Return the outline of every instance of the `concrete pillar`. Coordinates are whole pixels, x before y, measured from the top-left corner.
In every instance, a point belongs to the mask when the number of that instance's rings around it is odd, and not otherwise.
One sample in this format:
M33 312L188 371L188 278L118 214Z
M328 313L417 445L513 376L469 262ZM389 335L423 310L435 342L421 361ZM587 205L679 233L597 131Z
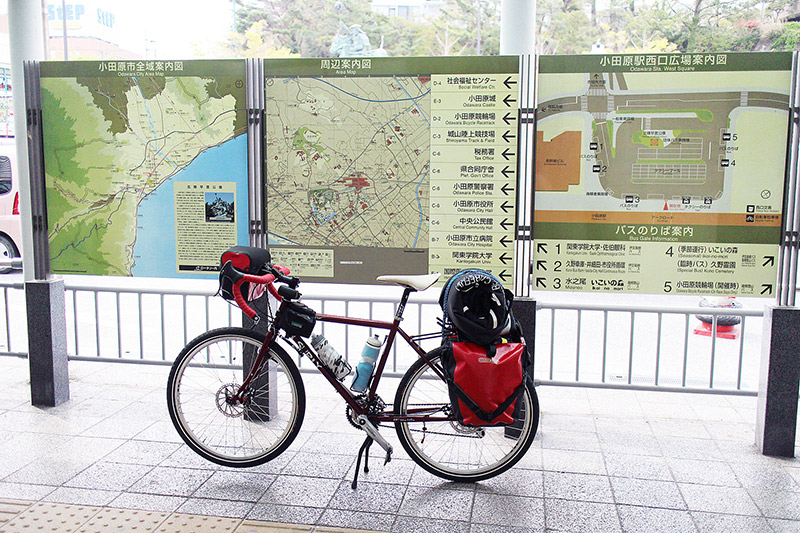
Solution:
M38 280L25 282L29 345L29 359L32 405L55 407L69 399L68 363L66 345L65 293L63 280Z
M43 5L39 0L8 0L9 33L13 95L13 106L15 118L15 130L17 157L17 177L19 187L22 237L21 250L25 280L33 280L34 264L31 209L31 192L27 140L27 130L24 75L23 68L23 61L44 60L44 50Z
M794 457L795 453L798 406L798 395L800 384L800 309L793 307L767 306L764 312L761 368L759 383L756 423L756 444L764 455L787 457Z
M501 5L500 38L500 55L515 55L534 54L536 42L536 0L502 0Z
M536 308L536 301L531 298L516 297L513 302L512 309L515 318L521 327L523 336L525 338L528 354L533 357L535 330ZM521 433L521 423L515 423L504 428L504 435L509 438L517 439ZM529 376L529 380L533 381L533 376Z

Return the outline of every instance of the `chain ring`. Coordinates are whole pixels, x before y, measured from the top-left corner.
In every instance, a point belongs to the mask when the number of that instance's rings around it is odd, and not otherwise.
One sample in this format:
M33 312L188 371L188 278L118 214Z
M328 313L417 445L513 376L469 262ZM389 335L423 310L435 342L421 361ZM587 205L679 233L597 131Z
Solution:
M377 415L383 412L387 405L377 394L373 398L370 402L366 393L365 393L355 397L355 402L361 407L367 409L367 415ZM357 423L355 413L349 405L347 404L345 412L348 422L354 427L360 430L364 429Z

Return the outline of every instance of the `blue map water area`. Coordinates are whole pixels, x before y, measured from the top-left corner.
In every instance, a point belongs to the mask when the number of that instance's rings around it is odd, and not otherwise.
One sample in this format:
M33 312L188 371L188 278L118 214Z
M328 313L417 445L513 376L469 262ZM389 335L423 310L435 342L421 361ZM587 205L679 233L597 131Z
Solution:
M141 201L138 209L136 242L133 250L135 263L132 269L132 276L149 277L195 278L207 279L216 277L218 273L180 273L176 271L176 248L174 198L174 182L179 181L204 182L236 182L236 227L238 244L244 245L248 244L248 192L247 149L246 135L241 135L205 151L198 156L188 165L163 183L152 193Z

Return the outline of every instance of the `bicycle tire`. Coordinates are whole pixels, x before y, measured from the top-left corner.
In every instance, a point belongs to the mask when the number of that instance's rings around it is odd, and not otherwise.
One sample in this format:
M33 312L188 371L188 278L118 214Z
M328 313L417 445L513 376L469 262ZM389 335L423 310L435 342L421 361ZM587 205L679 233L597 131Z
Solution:
M206 459L222 466L245 468L260 465L278 456L289 446L299 433L305 414L305 391L298 369L286 352L276 343L270 345L268 370L255 378L251 402L236 405L226 401L227 395L238 388L247 374L244 369L243 360L252 365L252 360L265 339L265 335L251 330L231 327L212 330L195 338L180 353L173 364L167 383L167 405L172 422L184 442L195 452Z
M423 424L419 422L396 422L395 429L402 446L413 460L424 469L432 474L451 481L464 482L476 482L496 476L508 470L523 457L532 444L538 427L539 413L538 397L532 383L527 380L523 397L522 426L516 439L506 436L515 429L501 426L476 428L461 425L456 422L425 422L424 429L417 429ZM432 371L424 360L418 359L408 370L401 380L395 396L395 415L405 415L410 405L431 406L431 410L449 409L450 404L446 382ZM441 368L438 355L431 358L431 363ZM417 440L414 435L421 435L421 439Z

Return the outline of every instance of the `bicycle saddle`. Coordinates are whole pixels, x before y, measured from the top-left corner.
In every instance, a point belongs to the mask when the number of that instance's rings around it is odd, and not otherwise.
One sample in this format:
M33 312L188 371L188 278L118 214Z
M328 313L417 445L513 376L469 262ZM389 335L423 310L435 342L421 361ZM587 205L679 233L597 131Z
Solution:
M389 283L394 283L407 288L417 291L422 291L430 287L437 282L441 274L439 273L431 273L433 274L421 275L384 275L376 277L377 281Z

